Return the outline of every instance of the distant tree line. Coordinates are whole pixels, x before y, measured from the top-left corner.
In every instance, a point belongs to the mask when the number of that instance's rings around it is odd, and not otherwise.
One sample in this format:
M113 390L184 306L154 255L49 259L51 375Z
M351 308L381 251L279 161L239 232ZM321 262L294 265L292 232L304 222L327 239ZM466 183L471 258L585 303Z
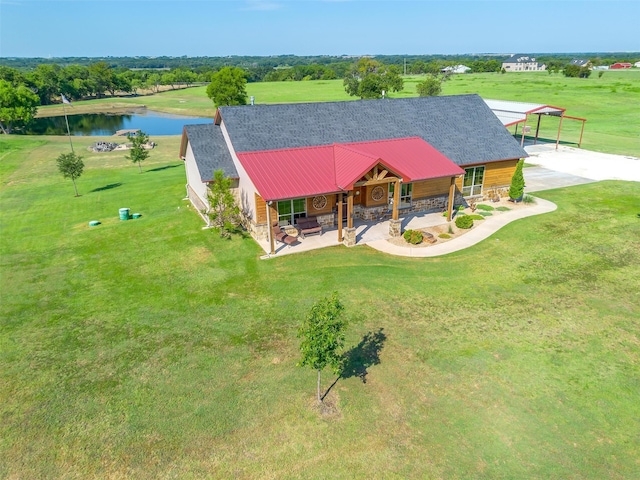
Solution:
M436 56L405 56L395 55L368 57L324 56L300 56L286 55L263 57L116 57L100 60L85 58L60 58L52 60L39 58L0 58L0 80L5 80L15 87L23 85L37 95L42 106L58 102L62 93L72 100L87 98L97 98L118 93L135 94L142 90L157 92L161 86L179 87L210 83L215 73L228 66L242 68L248 82L321 80L346 79L353 76L353 65L361 59L368 59L398 74L424 74L439 75L446 67L463 64L470 68L469 73L499 72L505 56L472 56L468 55ZM640 54L621 53L617 54L582 54L582 58L588 58L593 66L637 59ZM547 69L552 72L561 72L576 55L559 54L552 56L541 55L536 58L547 65Z
M6 66L22 70L32 70L42 64L74 65L87 66L100 62L106 63L109 67L117 69L142 69L146 70L159 69L186 69L198 73L218 70L225 66L239 67L250 73L254 71L258 74L263 68L266 73L275 68L314 65L329 66L336 71L338 78L342 78L336 65L343 64L343 72L361 56L335 56L325 55L313 56L276 55L272 56L178 57L69 57L47 58L24 58L8 57L0 58L0 65ZM466 55L374 55L374 59L384 64L400 66L403 73L405 62L407 66L407 73L436 73L423 70L423 64L441 64L445 66L464 64L476 71L496 71L491 68L507 59L509 55L464 54ZM562 66L567 64L575 58L583 58L591 61L594 66L609 65L618 62L636 62L640 56L640 52L593 52L548 54L532 52L521 52L533 56L539 61L549 65L555 63ZM492 61L490 66L472 65L475 61L484 62Z
M470 73L500 72L502 62L507 56L490 55L412 56L397 55L352 57L348 56L300 56L286 55L265 57L112 57L106 59L84 58L0 58L0 132L8 133L27 124L36 113L38 106L59 103L62 94L71 100L98 98L106 95L137 94L142 90L157 93L162 85L175 88L200 84L211 84L218 74L232 68L245 82L323 80L342 79L347 93L362 98L379 98L383 92L397 92L403 89L402 74L427 74L426 80L418 85L418 92L420 96L438 95L447 76L443 72L446 67L464 64L470 68ZM550 73L561 72L568 76L589 77L589 69L566 68L576 56L588 59L593 66L607 65L620 61L634 61L640 56L639 52L614 54L538 55L538 61L545 63ZM227 104L235 93L216 92L217 100L211 91L207 93L216 103Z

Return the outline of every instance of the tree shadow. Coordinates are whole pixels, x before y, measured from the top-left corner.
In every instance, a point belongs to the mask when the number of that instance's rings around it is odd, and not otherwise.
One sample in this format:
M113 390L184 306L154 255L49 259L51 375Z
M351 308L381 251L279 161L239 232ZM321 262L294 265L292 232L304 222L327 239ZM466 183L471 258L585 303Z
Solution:
M372 366L380 364L380 353L387 338L383 331L382 327L376 332L369 332L365 334L359 344L343 354L344 362L342 372L340 376L342 378L359 377L366 384L366 377L368 373L368 368Z
M365 384L369 367L380 364L380 358L379 356L387 337L383 332L383 327L376 332L369 332L363 336L358 345L353 347L342 355L343 359L342 370L334 381L327 389L321 397L321 401L326 397L341 378L346 379L352 377L359 377Z
M176 168L180 166L181 165L166 165L168 166L159 167L147 170L145 171L147 172L151 172L162 171L167 169Z
M122 185L122 183L112 183L114 184L109 184L102 187L99 187L94 189L90 191L90 193L103 191L108 190L115 188L116 188Z

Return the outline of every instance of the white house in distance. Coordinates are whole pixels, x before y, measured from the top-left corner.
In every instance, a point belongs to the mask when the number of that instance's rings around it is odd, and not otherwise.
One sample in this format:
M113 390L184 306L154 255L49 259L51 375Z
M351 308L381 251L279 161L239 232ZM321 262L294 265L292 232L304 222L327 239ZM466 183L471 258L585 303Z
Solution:
M449 66L442 69L441 68L441 72L446 73L458 74L462 74L466 73L471 70L471 68L464 65L452 65L454 66Z
M534 71L545 71L547 65L536 62L536 59L527 55L521 54L514 54L502 63L502 67L505 71L509 72Z

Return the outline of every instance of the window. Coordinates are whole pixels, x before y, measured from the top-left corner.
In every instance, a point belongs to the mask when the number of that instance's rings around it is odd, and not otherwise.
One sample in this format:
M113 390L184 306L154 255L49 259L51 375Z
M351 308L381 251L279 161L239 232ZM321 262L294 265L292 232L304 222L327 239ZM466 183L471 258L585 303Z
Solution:
M277 202L278 216L278 221L280 225L293 225L296 219L303 217L306 217L306 199L302 198L303 199L286 200Z
M411 207L412 201L412 186L411 182L406 184L401 184L400 201L398 208L407 208ZM393 200L394 192L394 183L389 183L389 203L391 204Z
M464 197L479 195L482 193L482 188L485 169L485 166L478 167L466 168L463 183L462 193Z

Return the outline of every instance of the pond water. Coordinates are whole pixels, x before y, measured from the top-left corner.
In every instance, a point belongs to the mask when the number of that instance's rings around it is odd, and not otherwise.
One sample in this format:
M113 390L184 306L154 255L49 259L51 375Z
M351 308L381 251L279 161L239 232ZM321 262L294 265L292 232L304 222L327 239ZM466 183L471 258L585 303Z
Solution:
M75 136L112 136L119 130L139 129L149 135L180 135L184 125L212 123L214 119L208 118L180 116L145 110L123 114L90 114L68 115L70 133ZM67 135L67 128L64 116L36 118L23 133L30 135Z

